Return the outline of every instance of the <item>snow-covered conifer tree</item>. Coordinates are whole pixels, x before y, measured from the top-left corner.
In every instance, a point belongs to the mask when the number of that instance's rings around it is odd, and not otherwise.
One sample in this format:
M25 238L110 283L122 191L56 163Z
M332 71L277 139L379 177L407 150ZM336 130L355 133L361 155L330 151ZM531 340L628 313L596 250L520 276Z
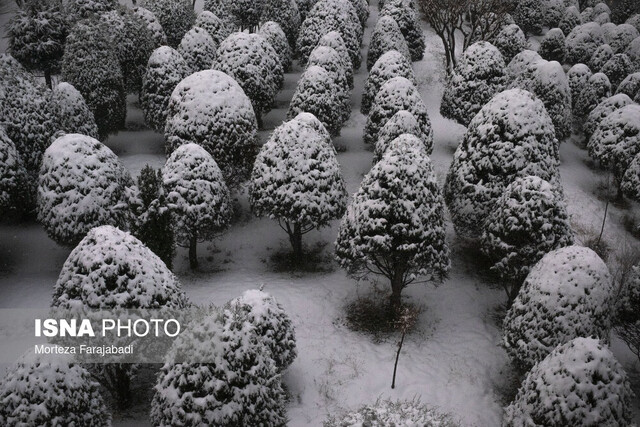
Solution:
M623 176L620 187L623 195L635 201L640 201L640 154L636 154Z
M455 154L445 182L444 195L456 230L459 234L475 237L482 235L485 220L506 188L515 178L530 175L537 176L553 184L559 181L557 142L552 122L542 102L529 92L519 89L510 89L497 95L485 105L471 122Z
M541 42L538 52L542 58L548 61L557 61L563 64L565 55L565 37L562 31L558 28L553 28L546 33Z
M513 57L522 51L528 48L528 43L525 35L518 25L512 24L504 27L492 41L494 45L501 53L506 64L509 63Z
M261 21L266 23L267 22L272 21L278 24L285 35L289 45L290 49L294 49L300 26L302 21L296 0L265 0L265 5L262 12Z
M260 20L265 4L265 0L239 0L231 2L227 2L227 7L230 13L232 19L241 33L247 30L251 33L255 32Z
M250 98L259 126L262 122L262 116L271 110L275 97L283 82L283 68L277 53L269 43L261 35L236 32L231 35L219 46L213 68L223 72L234 78L242 88L245 94Z
M632 41L629 46L625 52L626 55L628 56L632 63L632 67L634 72L640 70L640 37L638 37Z
M76 133L86 135L94 138L98 138L98 129L93 115L86 103L81 93L70 84L65 82L60 82L50 94L50 105L52 113L55 116L56 130L66 133Z
M515 3L515 7L512 13L513 20L524 32L539 35L542 33L542 28L545 20L543 4L540 0L517 0Z
M103 13L115 10L118 6L118 0L65 0L62 4L68 16L68 20L73 25L80 20L95 17Z
M27 179L27 172L19 154L14 144L5 132L4 128L0 126L0 216L7 217L11 214L19 214L25 208L24 191Z
M632 25L628 24L621 24L614 27L612 33L607 41L611 46L615 54L625 52L633 40L637 38L640 34L639 30Z
M524 50L516 55L507 65L506 73L506 79L510 86L517 87L521 86L520 82L529 82L533 80L539 63L543 61L542 57L536 52L531 50Z
M553 61L541 61L537 65L533 81L529 85L525 85L522 89L529 90L537 96L544 104L547 111L553 122L557 139L562 140L570 136L572 125L572 105L571 90L565 73L560 63Z
M193 25L195 20L195 15L192 2L191 0L141 0L141 5L152 12L160 23L166 36L168 45L176 49L183 37Z
M574 6L570 6L565 9L564 15L559 24L559 28L560 28L565 36L569 35L573 30L575 28L581 24L582 20L580 12L578 8Z
M292 61L292 53L290 45L286 37L286 35L278 23L274 21L268 21L261 24L258 34L264 38L273 48L278 55L283 71L286 72L290 69Z
M386 0L380 12L379 19L385 16L390 16L396 21L407 43L413 61L418 61L422 59L424 55L425 45L424 36L420 24L415 4L412 0Z
M466 126L481 108L497 93L504 89L505 82L505 70L506 66L501 54L496 47L487 42L477 42L467 48L460 59L453 75L445 88L440 109L442 115Z
M235 19L231 12L231 6L230 2L223 0L204 0L203 5L203 11L207 11L212 13L222 21L232 33L239 26Z
M213 40L216 47L218 47L232 32L228 23L223 20L212 12L204 9L197 17L194 24L194 27L199 27L207 31Z
M353 89L353 67L348 51L340 33L337 31L330 31L320 38L316 47L321 46L330 47L337 51L340 56L343 66L346 71L346 74L350 89Z
M625 94L618 94L602 100L591 112L588 116L583 127L584 134L588 142L591 136L603 120L612 112L627 105L633 104L633 100Z
M344 64L338 52L334 48L323 46L317 46L311 53L308 60L307 67L317 66L322 68L331 74L336 84L337 93L337 97L339 101L339 109L342 115L340 121L342 123L346 122L349 118L351 113L350 90L347 78L347 73L344 67Z
M369 46L367 57L367 69L370 70L378 59L385 53L392 50L400 52L410 61L411 57L408 46L395 20L390 16L381 16L378 20L373 30Z
M173 213L176 238L179 245L189 248L190 267L195 270L198 266L197 251L197 244L202 241L211 240L219 233L228 226L231 216L230 194L220 169L211 155L200 146L193 143L188 143L180 146L173 152L162 169L163 183L168 205Z
M578 123L584 122L593 109L603 100L611 96L611 85L607 76L602 73L594 73L588 80L580 92L574 106L574 115Z
M154 49L167 44L167 38L162 26L159 21L156 17L154 13L147 9L143 7L135 7L133 10L135 15L143 22L151 34L152 40L153 41L152 45Z
M598 47L594 52L591 57L589 61L589 67L592 72L599 72L607 61L614 55L613 50L609 44L603 44Z
M418 138L426 154L430 155L433 148L433 138L431 134L425 134L418 121L413 114L405 110L401 110L394 114L381 129L378 134L378 138L375 145L373 162L376 163L381 160L392 145L394 140L404 134L409 134Z
M429 158L421 147L403 142L398 137L381 160L366 175L347 210L340 226L336 246L336 254L341 266L351 274L360 277L372 273L382 275L391 282L391 308L396 315L401 305L402 289L422 275L436 281L447 275L450 266L448 246L445 241L444 202Z
M633 26L640 32L640 12L638 13L633 15L628 18L625 22L627 24L629 24Z
M589 22L577 26L568 33L565 42L566 53L565 60L570 64L587 63L595 50L605 42L600 25L594 22Z
M413 83L416 84L415 75L411 63L407 57L401 53L395 50L390 50L379 57L371 69L365 83L361 104L361 113L368 114L376 95L384 83L394 77L404 77Z
M187 32L182 39L177 49L178 53L183 57L191 73L204 70L211 69L215 59L217 46L214 40L206 30L199 27L195 26Z
M611 86L613 92L617 87L633 70L631 62L626 54L615 54L603 65L600 71L608 77Z
M620 23L624 22L632 16L636 14L640 13L640 6L635 1L631 0L620 0L611 4L611 17L613 22Z
M624 94L628 95L632 99L634 99L640 90L640 72L636 72L628 75L617 87L616 94Z
M345 185L336 156L335 149L327 137L305 122L295 118L277 127L270 138L258 154L251 177L249 192L252 209L258 216L267 216L278 221L281 228L287 232L293 251L294 261L300 261L303 255L302 238L303 234L328 225L330 221L342 217L346 208L347 195Z
M564 14L566 7L564 0L544 0L543 3L543 20L544 26L551 28L559 27L558 26Z
M167 110L167 119L165 128L166 150L168 155L180 145L193 142L200 145L211 154L222 171L228 186L233 187L248 178L255 157L257 140L257 125L251 102L237 82L230 76L220 71L206 70L189 75L177 85L171 96Z
M126 187L131 184L131 178L117 157L111 150L95 139L88 136L77 134L67 134L55 140L44 153L38 183L38 195L37 208L38 218L51 238L61 245L74 246L83 238L90 229L102 225L112 225L124 228L128 226L128 209L125 199Z
M577 64L572 66L567 73L567 78L571 92L572 98L572 105L575 109L576 102L581 92L585 87L593 74L587 65L583 64Z

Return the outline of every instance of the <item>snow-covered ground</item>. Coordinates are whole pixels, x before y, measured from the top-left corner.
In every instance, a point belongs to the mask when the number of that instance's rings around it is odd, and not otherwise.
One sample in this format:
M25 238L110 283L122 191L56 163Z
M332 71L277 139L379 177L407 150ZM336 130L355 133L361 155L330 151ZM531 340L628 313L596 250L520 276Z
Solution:
M286 235L272 220L253 218L246 208L246 195L240 194L245 209L244 217L215 242L202 244L199 250L201 269L196 274L189 270L186 250L179 250L175 271L192 302L222 304L246 290L263 285L283 305L295 323L299 355L283 377L291 396L288 411L291 426L321 425L327 414L354 408L382 397L410 399L418 395L422 402L451 413L465 425L486 427L500 425L505 391L513 388L513 374L504 351L500 346L500 329L495 317L496 308L505 301L504 291L485 281L475 265L465 242L458 240L449 221L448 241L452 249L452 267L450 276L441 286L411 285L404 296L423 307L416 330L405 341L398 369L397 388L390 388L396 345L396 336L377 344L368 336L351 331L344 324L345 306L370 290L370 283L356 283L334 264L328 273L284 273L275 271L269 259L274 252L287 247ZM70 250L56 245L38 224L0 227L0 308L49 306L53 285ZM440 42L436 35L425 26L427 49L424 60L414 64L420 92L428 106L435 135L435 144L432 158L438 178L442 183L464 128L440 116L439 107L444 79ZM572 221L579 238L600 227L605 203L594 194L605 174L587 167L587 153L569 141L561 145L561 172ZM127 123L130 129L109 138L106 143L122 160L134 176L148 163L156 167L164 163L164 136L145 129L135 97L130 97ZM347 148L338 157L350 195L357 189L362 178L371 166L372 152L361 140L366 118L358 111L367 70L364 64L355 76L355 87L352 94L353 113L335 142ZM284 88L277 97L277 108L265 116L265 128L260 135L263 141L283 120L301 71L297 68L286 75ZM623 211L611 206L604 236L613 245L638 244L621 226ZM324 251L331 255L338 228L335 221L332 226L305 236L306 244L325 243ZM612 347L616 355L630 372L638 389L637 361L620 341L614 339ZM146 425L147 406L139 405L131 413L115 416L114 425ZM377 5L372 5L363 45L365 56L371 32L377 18Z

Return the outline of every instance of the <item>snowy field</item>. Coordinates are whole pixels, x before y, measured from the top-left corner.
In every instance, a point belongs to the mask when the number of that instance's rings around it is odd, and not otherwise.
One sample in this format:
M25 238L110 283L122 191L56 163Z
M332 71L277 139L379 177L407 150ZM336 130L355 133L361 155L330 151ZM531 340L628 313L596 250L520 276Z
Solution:
M273 221L250 216L246 194L242 192L243 217L218 240L199 245L200 269L197 273L190 272L186 250L180 249L175 260L175 272L192 302L220 305L250 289L262 286L281 303L295 324L299 355L283 376L290 395L288 414L290 426L321 425L328 415L373 402L378 398L409 399L418 396L422 402L452 414L466 426L499 426L502 418L502 409L514 387L514 376L505 352L500 346L500 330L496 312L505 299L504 291L483 278L474 262L473 249L457 237L449 220L447 238L452 251L452 266L449 278L439 286L416 284L405 289L405 298L423 307L417 328L407 338L401 354L396 389L390 388L397 336L375 343L370 336L351 331L344 325L345 306L360 296L369 294L372 284L365 282L357 283L333 262L328 261L327 272L307 273L276 272L270 258L276 251L287 248L286 234ZM70 251L55 244L37 223L19 226L0 226L0 308L46 307L50 304L52 289L63 263ZM597 195L599 186L607 174L589 167L588 154L570 140L560 146L561 174L572 224L579 241L599 232L605 204ZM444 81L440 39L425 25L427 47L424 60L414 63L420 92L428 108L435 135L435 144L432 159L439 181L443 183L455 149L464 131L463 127L442 117L438 112ZM111 136L106 142L135 177L146 163L158 168L165 162L163 135L146 130L136 97L129 97L127 130ZM355 76L355 86L352 93L352 115L334 142L346 148L338 157L349 193L353 195L372 162L372 152L362 141L365 118L358 109L367 72L364 63ZM266 115L264 128L259 135L263 142L283 120L301 71L295 65L277 98L277 108ZM614 248L639 244L622 226L623 210L610 205L604 237ZM618 339L613 338L612 349L631 377L635 392L640 395L640 377L637 360ZM142 398L127 414L114 414L114 426L147 425L148 404ZM305 236L307 245L321 244L327 257L332 255L338 225L336 221L329 227ZM365 59L371 31L377 19L377 6L372 4L362 47ZM640 421L640 401L635 399L636 421Z

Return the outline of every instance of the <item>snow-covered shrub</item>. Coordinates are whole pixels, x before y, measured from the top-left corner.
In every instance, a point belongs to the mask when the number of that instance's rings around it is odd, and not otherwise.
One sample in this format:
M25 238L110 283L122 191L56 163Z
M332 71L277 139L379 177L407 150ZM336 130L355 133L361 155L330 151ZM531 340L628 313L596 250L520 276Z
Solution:
M118 7L118 0L65 0L63 4L66 13L67 13L69 22L73 24L82 19L91 18L106 12L114 10Z
M531 84L530 89L544 104L547 111L553 122L557 139L562 140L571 135L572 115L572 103L571 92L567 77L561 65L555 61L541 61L536 70L535 77Z
M544 59L550 61L557 61L561 63L564 61L565 53L565 37L562 31L558 28L553 28L546 33L541 42L538 51L539 55Z
M632 419L631 398L633 394L626 373L608 348L595 338L576 338L554 349L547 357L533 367L524 380L514 401L507 407L503 421L504 425L515 426L534 424L552 426L585 425L629 425Z
M552 122L542 102L529 92L519 89L510 89L497 95L488 102L471 122L455 154L446 179L444 194L456 231L460 234L475 237L481 235L485 218L493 211L496 202L510 183L516 178L530 175L539 177L553 184L559 180L557 165L558 161L557 142Z
M557 346L568 342L577 337L596 337L607 341L611 324L613 284L608 268L601 258L591 249L579 246L568 246L548 252L531 270L513 304L508 311L503 324L503 343L511 360L520 368L527 370L543 359Z
M389 16L381 16L374 27L371 38L367 58L367 69L370 70L376 61L385 53L392 50L400 52L410 61L411 57L407 43L398 26L394 19Z
M361 62L360 46L363 34L355 10L349 0L320 0L313 7L301 25L296 45L299 55L300 64L306 64L308 56L325 34L334 31L339 32L346 47L353 67L359 69Z
M605 43L600 25L593 22L589 22L576 26L567 36L565 42L566 52L565 59L569 64L583 63L587 63L595 50L601 45Z
M324 46L317 46L311 53L308 60L307 67L317 66L322 68L331 74L336 84L337 93L337 97L340 106L338 110L342 113L341 124L347 121L351 113L350 91L347 79L347 74L340 56L335 49Z
M369 2L366 0L349 0L353 6L360 23L362 29L364 28L368 19L370 13L369 10Z
M126 115L126 93L124 83L124 79L117 54L109 38L104 34L103 27L95 21L82 21L75 25L67 38L63 61L61 78L72 85L81 93L94 116L98 129L100 140L124 127Z
M347 195L345 185L336 156L335 149L329 140L306 123L295 118L276 128L268 141L261 149L254 164L249 191L250 203L255 214L276 219L280 225L288 234L292 246L294 258L298 261L302 256L302 237L305 233L328 225L331 220L341 218L346 208Z
M216 47L220 45L224 39L226 39L232 32L229 28L228 24L226 23L212 12L204 10L197 17L193 27L199 27L207 31L207 32L213 40Z
M592 72L600 72L602 68L611 58L614 54L613 50L609 44L603 44L598 47L594 52L589 60L589 67Z
M346 71L347 80L349 84L349 88L353 90L353 67L348 51L340 33L337 31L330 31L319 40L316 47L321 46L330 47L337 51L340 56L343 66Z
M574 6L570 6L565 9L564 15L559 24L559 28L562 30L565 35L569 35L572 31L575 28L582 23L582 19L578 8Z
M277 53L269 43L261 35L236 32L223 41L216 54L217 57L212 68L222 71L235 79L251 101L258 123L261 124L262 115L270 111L277 93L283 82L283 68Z
M537 52L530 50L524 50L515 56L508 64L506 70L506 80L511 86L518 87L521 81L525 81L529 82L533 80L539 63L543 61L542 57Z
M332 135L338 135L344 118L347 114L343 110L343 105L342 101L339 97L340 88L334 79L333 74L318 66L309 66L301 76L291 101L287 115L288 119L292 119L302 112L307 112L316 116Z
M296 0L265 0L265 5L262 12L261 22L267 22L272 21L278 24L285 35L290 49L294 48L302 20L300 14Z
M538 0L517 0L515 3L515 7L511 14L516 24L526 33L531 33L539 36L542 32L542 28L545 19L543 3Z
M551 28L559 27L558 26L564 15L564 12L567 6L565 4L564 0L543 0L543 20L544 26Z
M640 106L636 104L631 104L614 111L603 119L593 133L587 145L591 157L599 162L601 166L612 171L619 184L631 161L640 151Z
M154 49L167 44L167 38L162 26L159 21L156 17L154 13L147 9L143 7L135 7L133 10L135 15L143 22L151 34Z
M609 22L602 25L601 24L601 29L604 39L607 44L612 40L616 31L617 26L613 23Z
M632 63L632 68L634 72L640 71L640 37L638 37L632 41L625 52L631 61Z
M403 135L407 134L415 136L419 141L426 154L430 155L433 149L433 138L431 134L425 134L418 121L413 114L405 110L401 110L394 114L381 129L378 134L378 138L375 144L373 163L376 163L382 159L387 151L393 144L395 139Z
M115 154L100 142L88 136L77 134L67 134L55 140L44 153L38 183L38 197L37 208L38 218L51 238L62 245L73 246L79 242L91 228L103 225L111 225L127 228L128 213L125 198L126 187L130 184L131 178Z
M213 157L202 147L194 143L188 143L179 146L170 156L162 169L163 183L168 205L172 211L174 219L174 228L178 245L189 248L190 265L193 270L198 267L197 254L197 242L211 240L219 233L228 226L231 216L230 194L221 172Z
M597 24L601 25L606 24L611 22L610 16L607 12L603 12L593 18L592 21Z
M528 48L528 43L525 35L518 25L512 24L504 27L492 41L495 46L501 53L505 62L506 63L510 62L515 55Z
M50 94L50 105L52 114L55 116L56 130L66 133L76 133L86 135L94 138L98 138L98 129L93 115L86 103L81 93L70 84L65 82L60 82Z
M418 91L412 82L404 77L394 77L383 84L375 97L369 114L366 123L364 131L364 142L368 144L375 144L378 138L378 134L380 130L393 115L401 110L406 110L413 114L418 121L422 130L422 134L427 135L430 139L433 134L427 108L422 99Z
M380 89L385 82L395 77L403 77L415 84L416 82L414 72L409 59L399 52L395 50L390 50L382 55L376 62L371 69L365 82L361 104L361 113L368 114L374 99Z
M402 426L443 427L455 427L459 425L453 419L450 415L441 413L436 410L422 404L417 399L394 402L390 400L378 400L374 404L363 406L356 411L348 413L338 418L331 417L328 421L324 423L324 427L344 427L367 426L371 427Z
M45 361L43 357L32 354L26 354L9 368L0 382L0 424L6 426L78 426L109 427L111 423L111 416L104 403L97 383L93 380L89 372L80 365L72 363L71 357L59 357Z
M283 71L286 72L290 69L292 61L292 52L288 41L285 34L279 24L274 21L267 21L261 25L258 34L264 38L273 48L278 55Z
M286 424L284 393L278 372L269 350L257 335L251 323L245 321L242 315L228 309L225 318L219 313L210 314L182 333L174 342L166 357L166 363L160 370L151 407L150 419L154 426L187 425L213 425L222 427L243 426L278 426Z
M293 362L297 355L295 336L295 331L290 318L273 296L261 290L247 290L239 297L231 300L228 304L232 312L237 313L247 321L255 328L255 332L269 350L274 361L277 369L281 371L287 368Z
M582 10L580 13L580 20L584 23L586 23L593 20L592 19L593 8L594 7L590 6L585 8L581 8Z
M93 309L112 309L116 308L135 309L154 309L163 308L178 309L187 307L189 303L176 277L157 256L132 235L111 226L101 226L92 229L75 248L64 263L55 286L51 306L64 309L88 308Z
M483 253L494 263L490 268L506 286L509 301L513 301L522 283L531 268L549 251L573 244L573 234L571 230L564 200L552 184L536 176L517 177L508 185L501 196L495 201L491 210L485 220L480 246Z
M629 19L636 14L640 13L640 5L634 0L619 0L611 3L611 16L613 21L619 24Z
M628 24L620 24L615 27L608 41L612 48L615 53L623 53L628 47L632 41L640 35L639 31L632 25Z
M211 69L213 63L216 56L216 50L218 46L208 32L204 29L200 27L195 26L187 32L182 39L177 49L178 53L182 56L190 70L189 74L199 71Z
M194 24L195 16L191 0L141 0L141 5L151 11L155 16L163 28L169 46L176 48L184 36Z
M14 144L5 132L4 128L0 126L0 216L8 216L9 213L20 213L25 206L23 206L24 200L23 190L27 180L27 173L19 154Z
M629 24L633 26L640 32L640 12L629 17L625 22L627 24Z
M234 23L241 32L247 30L254 33L260 21L260 18L265 4L265 0L237 0L232 2L227 2L227 7Z
M223 22L227 27L230 32L235 31L239 24L235 19L231 12L231 2L224 0L203 0L203 11L211 12Z
M572 105L574 108L578 98L581 92L587 84L592 75L592 73L588 66L584 64L577 64L572 66L567 73L567 78L571 92L572 101Z
M598 2L593 8L592 14L592 18L594 18L598 16L603 13L611 14L611 11L609 7L606 3L602 2Z
M617 94L603 100L592 110L584 124L583 129L586 139L589 140L591 136L604 118L614 111L627 105L633 104L633 100L625 94Z
M611 85L607 76L602 73L594 73L588 80L579 94L575 102L574 111L574 115L579 122L583 122L594 108L603 100L611 96Z
M640 201L640 154L637 154L634 158L625 172L621 181L620 189L625 196L636 201Z
M418 61L423 58L425 49L425 44L423 32L420 25L415 5L412 0L386 0L380 12L379 19L385 16L390 16L396 21L407 43L413 61Z
M449 249L445 241L444 202L429 158L420 145L403 143L399 138L387 151L383 158L366 174L347 211L340 226L336 243L336 256L342 267L355 276L362 277L372 273L382 275L391 282L391 307L396 313L401 304L401 290L421 275L437 281L447 275L450 266Z
M143 111L146 124L156 131L164 131L169 101L172 93L176 86L180 82L190 74L190 70L184 58L174 49L168 46L161 46L152 53L148 63L146 72L143 78L143 82L140 97L140 104Z
M255 156L257 140L257 127L255 115L249 99L236 81L225 73L213 70L207 70L192 74L180 82L173 91L167 109L167 117L165 129L166 151L169 154L182 144L194 142L200 145L211 154L222 171L229 186L235 186L247 178L250 172Z
M632 99L634 99L640 90L640 72L630 74L617 86L616 94L624 94L628 95Z
M615 54L605 63L600 71L608 77L611 85L612 90L615 90L620 83L633 71L631 62L626 54Z
M440 111L443 116L454 120L461 124L466 126L481 108L497 93L504 89L505 82L505 70L506 66L501 54L497 48L488 42L477 42L467 48L460 59L453 75L447 84L444 91Z

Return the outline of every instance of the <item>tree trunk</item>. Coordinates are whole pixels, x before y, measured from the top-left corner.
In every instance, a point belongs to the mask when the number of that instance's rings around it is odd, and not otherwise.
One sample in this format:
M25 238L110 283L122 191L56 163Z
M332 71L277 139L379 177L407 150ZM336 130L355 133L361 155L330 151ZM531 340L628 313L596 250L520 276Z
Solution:
M290 242L292 246L293 252L294 261L299 263L302 259L303 255L302 238L302 234L301 227L298 223L294 223L292 233L289 234Z
M396 375L397 371L397 367L404 339L405 339L406 331L407 330L403 330L400 342L398 344L398 348L395 360L392 382L391 388L394 389L395 387Z
M263 122L262 115L260 111L255 111L255 114L257 122L258 128L261 129L263 128Z
M190 267L193 271L194 270L198 268L197 249L197 238L194 236L190 238L189 247L189 257Z
M401 306L401 293L404 285L403 280L403 269L396 267L393 277L391 279L391 283L392 293L390 299L390 303L391 313L394 317L400 312Z
M44 71L45 79L47 85L50 89L54 89L52 87L52 80L51 73L50 69L45 69Z

